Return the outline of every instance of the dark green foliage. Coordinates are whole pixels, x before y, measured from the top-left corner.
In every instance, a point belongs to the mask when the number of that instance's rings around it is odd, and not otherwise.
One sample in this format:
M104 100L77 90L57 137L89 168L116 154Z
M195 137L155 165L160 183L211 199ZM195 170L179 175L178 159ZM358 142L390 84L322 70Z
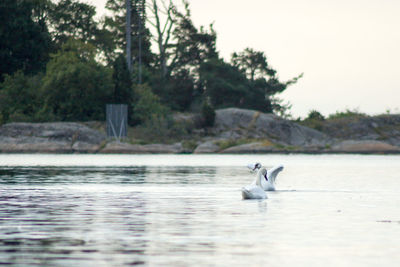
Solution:
M301 124L314 129L321 131L323 130L323 124L325 120L324 116L319 112L316 110L311 110L308 114L307 118L302 121L299 121Z
M97 24L93 17L96 15L95 7L75 0L61 0L55 5L53 7L49 15L52 31L53 38L59 48L70 39L74 39L92 43L93 46L95 43L97 31Z
M220 59L215 59L202 63L200 66L199 72L201 85L206 95L210 98L211 104L217 108L239 106L246 93L247 85L247 79L237 68L227 63Z
M287 114L287 110L292 106L289 104L283 105L280 100L273 97L275 94L283 92L289 85L294 84L304 75L302 74L288 81L284 82L279 81L277 75L277 71L270 67L267 61L267 58L263 52L254 50L250 48L246 48L243 52L237 53L233 53L231 61L233 65L246 75L250 82L250 89L249 91L252 96L250 102L247 101L246 107L266 112L274 112L281 115Z
M310 120L321 120L321 121L325 120L324 116L319 112L316 110L311 110L308 114L307 118L305 119Z
M292 114L291 116L290 110L292 106L289 102L284 103L283 99L277 98L279 97L272 96L271 98L270 96L271 106L273 113L283 118L288 119L292 119Z
M276 70L273 69L268 65L266 56L265 56L264 52L254 50L250 48L246 48L243 52L237 53L233 53L232 58L232 62L234 66L236 66L247 75L250 80L253 81L257 78L262 78L266 76L274 77L276 74Z
M202 115L203 127L211 127L214 125L215 121L215 117L216 115L215 110L209 102L209 101L204 100L206 101L203 102L201 114Z
M170 106L174 110L183 111L188 110L193 100L194 94L194 89L195 83L194 79L190 74L188 70L182 69L177 73L169 79L166 89L165 103Z
M182 122L178 122L174 121L172 117L167 115L165 116L158 116L154 115L139 126L135 128L135 139L139 140L140 143L168 143L181 142L183 138L187 137L191 132L192 125L187 124Z
M113 73L112 77L114 86L109 103L122 104L128 104L128 123L133 126L136 122L133 116L134 112L133 111L133 107L132 103L133 103L137 100L135 96L134 91L132 88L132 80L126 62L126 60L123 54L120 54L115 61L113 65Z
M32 76L26 76L20 70L11 75L6 75L4 82L0 86L1 90L0 91L0 112L3 123L10 121L22 121L27 122L36 120L35 115L39 107L43 104L38 95L38 89L41 84L41 79L40 75Z
M199 72L201 85L206 95L210 98L211 104L217 108L232 107L237 107L251 109L255 109L264 112L272 112L271 104L265 93L265 82L262 80L257 80L253 82L249 81L244 74L238 68L219 59L216 59L205 62L201 64Z
M155 120L155 118L168 116L166 115L169 114L169 109L164 105L160 101L159 97L153 93L148 85L144 84L145 85L136 85L134 89L136 95L138 100L134 103L132 103L133 107L133 118L136 123L143 123L147 121Z
M34 21L34 2L26 0L2 0L0 3L0 82L5 74L11 74L18 70L22 70L26 74L32 74L37 73L44 69L49 57L48 55L51 47L51 40L46 26L42 20Z
M171 72L184 68L186 69L193 68L197 69L205 60L214 59L218 59L218 54L216 51L216 34L211 24L209 32L205 31L202 26L199 31L193 24L188 4L186 2L186 14L176 12L176 20L177 24L173 33L177 42L174 48L172 62L169 68Z
M54 120L68 121L105 120L105 105L112 90L112 85L111 72L94 61L94 48L89 45L73 40L66 43L58 53L54 55L47 67L46 75L43 80L42 92L45 102L41 115L47 117L52 115Z
M283 114L290 108L290 104L283 104L275 95L284 91L288 86L297 82L301 75L285 82L280 81L276 71L268 64L266 55L262 52L247 48L241 52L233 54L231 62L227 62L220 57L216 48L217 35L211 24L208 29L196 27L192 20L188 2L183 0L183 7L173 1L160 0L148 2L151 16L147 17L144 9L145 0L131 0L132 64L131 73L127 69L125 49L126 0L108 0L105 7L112 12L110 16L102 18L100 22L95 19L96 9L91 5L79 0L2 0L0 4L0 86L0 123L11 121L41 121L66 120L79 121L104 119L105 103L127 103L129 108L129 125L144 124L145 128L168 133L189 132L188 128L172 123L169 114L174 111L202 113L205 122L204 127L212 126L215 116L215 108L236 107ZM151 52L151 37L157 41L158 54ZM147 23L154 26L155 36L151 36ZM139 57L139 33L141 34L142 57ZM143 59L139 73L139 58ZM137 86L140 77L143 85ZM159 19L168 21L163 25Z
M269 96L265 91L267 86L266 83L265 79L260 78L254 81L253 82L249 81L249 88L247 94L246 94L241 106L243 108L249 109L253 109L264 112L268 113L272 113L273 109L271 102L271 98Z
M125 58L121 53L115 61L113 65L113 73L112 77L114 85L114 89L112 94L111 103L122 104L130 104L133 100L133 96L132 83L131 76L128 69Z

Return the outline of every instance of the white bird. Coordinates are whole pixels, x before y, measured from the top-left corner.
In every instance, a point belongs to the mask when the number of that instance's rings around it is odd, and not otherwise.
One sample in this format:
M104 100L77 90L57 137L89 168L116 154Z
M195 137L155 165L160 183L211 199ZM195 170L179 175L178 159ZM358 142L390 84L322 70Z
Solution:
M265 168L260 168L260 170L258 171L255 183L253 183L249 185L242 188L242 198L245 199L264 199L268 198L266 193L261 186L261 182L264 178L267 172Z
M278 173L282 171L284 167L282 165L278 165L280 166L275 167L268 171L266 169L266 173L264 177L266 179L261 179L260 184L260 186L263 190L268 191L275 191L275 184ZM249 164L248 167L254 171L258 169L260 170L264 168L262 166L259 162L254 164ZM255 185L257 182L258 175L254 181L253 181L252 185Z

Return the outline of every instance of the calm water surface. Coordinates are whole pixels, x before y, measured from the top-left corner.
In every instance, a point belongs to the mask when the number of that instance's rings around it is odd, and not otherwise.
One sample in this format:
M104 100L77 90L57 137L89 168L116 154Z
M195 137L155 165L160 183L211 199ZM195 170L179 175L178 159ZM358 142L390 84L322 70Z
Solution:
M0 157L0 263L22 266L112 266L135 265L159 266L400 266L400 156L322 155L4 155ZM282 163L285 167L278 177L277 191L269 192L266 200L242 200L240 188L254 180L254 175L244 166L248 163L260 161L269 168Z

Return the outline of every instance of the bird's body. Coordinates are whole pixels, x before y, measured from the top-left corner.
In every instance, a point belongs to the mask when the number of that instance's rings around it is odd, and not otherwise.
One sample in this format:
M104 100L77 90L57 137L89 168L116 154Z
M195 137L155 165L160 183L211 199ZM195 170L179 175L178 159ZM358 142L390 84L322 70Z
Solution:
M275 191L275 184L277 176L283 169L284 167L281 165L278 166L273 168L267 171L267 173L264 178L266 179L260 179L260 187L265 191ZM249 164L248 167L254 171L255 170L259 169L258 173L263 168L260 163L255 163L257 164ZM257 182L258 175L256 178L251 185L255 185Z
M242 188L242 198L245 199L263 199L267 198L265 191L261 188L262 187L251 185L249 185Z
M261 182L267 172L265 168L261 168L257 173L256 182L242 188L242 198L245 199L263 199L267 198L267 195L261 186Z

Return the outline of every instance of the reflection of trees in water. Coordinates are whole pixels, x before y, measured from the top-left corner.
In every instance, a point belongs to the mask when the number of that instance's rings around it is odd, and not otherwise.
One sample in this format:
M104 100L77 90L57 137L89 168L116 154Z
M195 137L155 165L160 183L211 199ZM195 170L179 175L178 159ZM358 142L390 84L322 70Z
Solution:
M145 183L146 179L146 166L140 166L138 167L22 167L8 168L6 167L0 168L0 183L11 184L30 184L53 183L131 183L135 184L140 183Z
M217 167L205 167L181 166L164 166L160 167L153 167L148 169L148 183L162 183L195 184L201 184L214 183L216 175Z
M217 219L220 211L214 190L209 192L209 185L215 185L219 175L217 167L183 167L142 167L46 167L0 168L0 185L19 184L25 186L23 190L7 190L8 193L0 198L0 210L11 210L6 228L21 224L20 230L7 229L10 233L5 240L0 237L0 244L11 250L9 263L36 264L38 260L45 265L57 264L57 258L73 257L73 252L80 251L85 259L102 259L111 253L116 262L125 258L132 262L151 263L151 255L184 252L188 255L196 255L196 251L215 251L216 243L208 237L216 234L216 228L210 227L210 222ZM31 233L43 233L36 238L31 238ZM207 184L192 190L191 184L195 185ZM45 184L56 185L55 187L40 187ZM128 188L120 184L133 184ZM39 252L40 256L35 255L35 251ZM157 184L168 184L163 187ZM0 236L5 234L0 230ZM73 186L62 187L69 184Z
M0 168L0 184L31 184L54 183L61 183L65 184L72 183L85 183L118 184L122 183L131 184L143 184L147 183L154 184L219 184L231 185L235 183L242 185L251 182L254 175L250 173L245 167L223 167L201 166L161 166L157 167L151 166L136 166L134 167L24 167L8 168L6 167Z
M217 167L169 166L155 167L139 166L137 167L20 167L10 168L6 167L0 168L0 183L9 184L31 184L54 183L100 183L111 184L116 183L139 184L150 183L163 184L167 183L190 184L197 184L216 183Z
M125 255L129 255L129 261L143 261L148 241L145 237L147 221L146 216L147 197L145 193L134 191L109 192L103 187L99 188L87 186L83 190L70 188L25 189L11 188L2 191L2 195L0 199L0 211L4 219L0 218L0 246L2 251L7 251L7 257L1 259L3 263L28 265L56 265L70 258L72 261L77 256L81 260L104 260L112 254L114 262L124 263Z

